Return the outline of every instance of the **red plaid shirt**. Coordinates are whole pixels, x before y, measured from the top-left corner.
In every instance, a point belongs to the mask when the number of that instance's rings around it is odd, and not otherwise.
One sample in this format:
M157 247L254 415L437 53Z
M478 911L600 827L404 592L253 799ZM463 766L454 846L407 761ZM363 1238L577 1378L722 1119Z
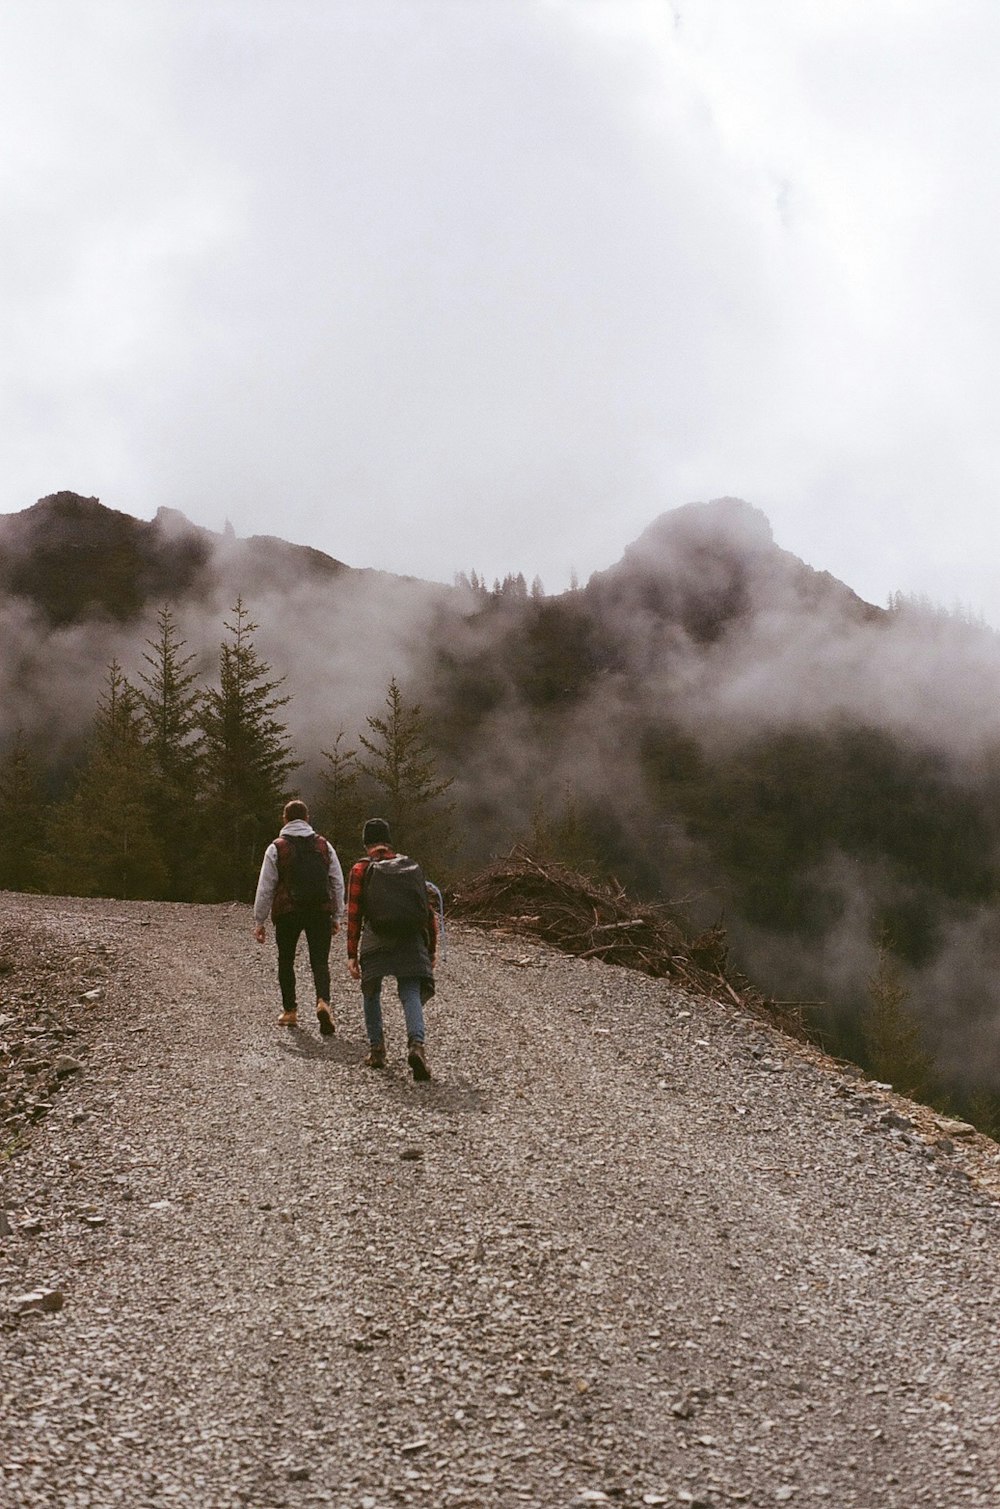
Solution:
M347 958L353 962L357 959L363 922L362 901L362 886L365 873L371 861L396 857L395 851L389 845L378 845L371 848L367 857L359 860L352 866L347 882ZM428 938L431 963L435 960L438 935L438 915L432 899L429 893L428 898Z

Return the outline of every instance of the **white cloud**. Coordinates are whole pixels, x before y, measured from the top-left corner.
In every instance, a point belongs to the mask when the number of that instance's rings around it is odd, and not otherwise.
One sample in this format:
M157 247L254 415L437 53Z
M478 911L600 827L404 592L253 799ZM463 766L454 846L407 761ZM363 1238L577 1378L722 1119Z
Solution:
M0 507L10 511L65 486L145 516L165 502L210 525L286 534L353 562L448 578L456 567L539 572L550 588L612 561L655 513L694 498L740 493L769 512L778 541L879 601L896 586L983 606L1000 622L994 493L999 458L992 413L1000 316L993 260L999 211L994 83L1000 12L978 0L944 11L922 0L825 0L819 3L659 0L343 0L339 5L95 0L11 0L0 40L0 128L4 131L0 418L9 440Z

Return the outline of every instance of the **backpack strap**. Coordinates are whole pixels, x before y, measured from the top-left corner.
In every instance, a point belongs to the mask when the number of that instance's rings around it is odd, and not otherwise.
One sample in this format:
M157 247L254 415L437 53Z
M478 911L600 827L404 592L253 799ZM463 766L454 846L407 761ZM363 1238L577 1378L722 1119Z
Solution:
M443 896L441 891L437 885L425 879L425 884L436 900L439 926L438 942L440 947L442 961L447 960L447 947L446 943Z
M272 899L271 915L273 919L290 909L290 900L287 881L288 862L291 852L291 846L288 839L279 835L274 841L276 856L277 882Z
M292 838L282 835L274 840L278 864L280 870L283 862L286 863L292 851ZM312 847L319 853L326 855L328 841L322 834L314 833L311 837L314 841Z

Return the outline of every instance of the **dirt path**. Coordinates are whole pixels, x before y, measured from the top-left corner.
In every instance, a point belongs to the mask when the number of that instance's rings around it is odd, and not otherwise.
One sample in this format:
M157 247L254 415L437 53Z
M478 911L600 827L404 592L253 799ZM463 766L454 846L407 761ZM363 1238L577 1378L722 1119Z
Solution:
M0 1163L8 1236L0 1235L0 1503L6 1506L305 1506L558 1506L591 1503L917 1505L1000 1504L1000 1392L995 1324L1000 1298L1000 1208L946 1157L889 1117L877 1090L834 1074L740 1013L635 975L565 958L533 945L454 927L427 1028L434 1083L416 1087L404 1072L401 1012L389 1001L390 1071L366 1072L359 995L336 964L337 1038L321 1039L307 1010L297 1033L278 1031L273 949L251 945L247 910L5 897L5 925L54 950L43 1002L82 1031L68 1042L83 1071L65 1073L50 1110ZM32 994L23 972L0 976L0 1043L13 996ZM25 1294L51 1289L64 1298L52 1314L23 1309Z

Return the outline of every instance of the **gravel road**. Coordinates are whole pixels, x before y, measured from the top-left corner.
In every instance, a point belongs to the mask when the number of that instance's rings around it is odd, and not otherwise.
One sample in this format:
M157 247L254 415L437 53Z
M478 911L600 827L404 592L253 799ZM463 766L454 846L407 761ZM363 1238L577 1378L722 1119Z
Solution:
M929 1506L1000 1505L1000 1225L998 1149L984 1140L937 1135L931 1118L731 1007L683 994L664 982L557 954L529 941L453 925L427 1025L433 1083L414 1086L405 1070L401 1011L389 1000L387 1073L366 1071L359 993L337 959L336 1037L321 1040L310 1009L295 1032L279 1029L274 950L252 945L249 910L6 895L0 925L0 1046L7 1100L0 1136L0 1502L5 1506L341 1506L345 1509L611 1504Z

